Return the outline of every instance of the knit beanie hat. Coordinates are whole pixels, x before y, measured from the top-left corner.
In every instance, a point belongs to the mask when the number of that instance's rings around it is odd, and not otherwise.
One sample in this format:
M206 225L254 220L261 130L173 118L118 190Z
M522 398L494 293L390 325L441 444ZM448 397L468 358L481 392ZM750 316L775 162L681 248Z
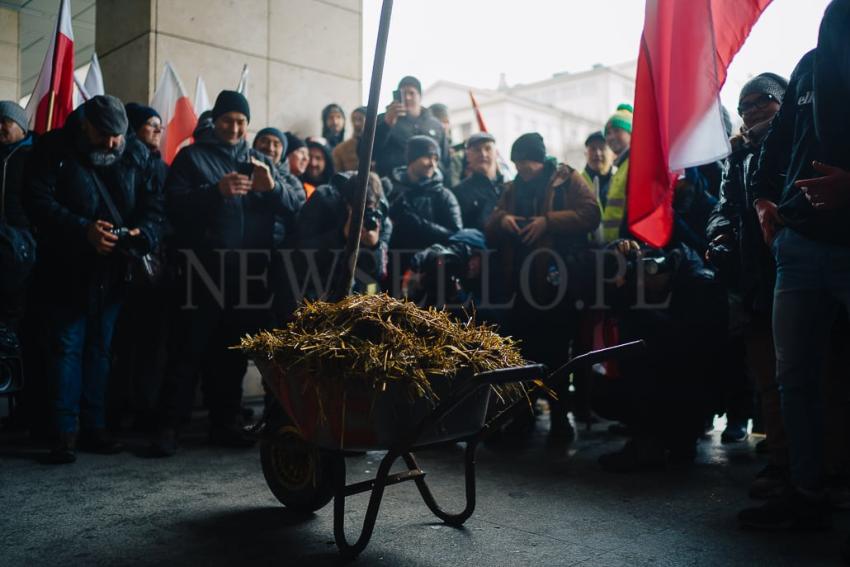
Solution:
M419 80L415 77L411 76L404 76L400 81L398 85L399 90L406 86L410 86L414 88L421 94L422 90L421 84Z
M29 130L27 116L25 110L18 104L10 100L0 101L0 118L7 118L18 124L25 133Z
M98 95L91 98L82 105L82 110L84 118L101 133L111 135L121 135L126 134L129 122L124 106L121 100L116 97L109 95Z
M244 114L250 123L250 111L249 104L244 95L236 91L224 90L219 93L216 99L212 112L213 121L217 120L218 117L229 112L238 112Z
M434 139L428 136L420 135L416 135L408 139L406 150L407 162L408 164L424 156L436 155L439 160L441 155L439 146Z
M293 152L301 148L306 147L305 141L292 133L288 131L284 133L286 139L285 141L286 149L283 156L289 156Z
M613 127L619 128L631 134L632 133L633 117L634 110L632 106L624 103L619 105L615 113L614 113L606 124L605 133L607 134L609 129Z
M287 149L288 145L287 140L287 136L282 132L278 129L273 127L267 127L258 131L254 139L254 143L256 143L257 139L265 135L269 135L273 136L277 138L281 141L283 149L282 151L282 155L287 155Z
M512 145L510 157L512 162L517 162L525 160L543 163L546 157L546 150L543 138L539 133L534 132L521 135Z
M784 78L776 74L767 72L758 75L749 80L742 89L739 97L739 101L752 94L765 94L773 96L777 101L781 103L788 85L788 81Z
M134 132L140 128L152 117L156 117L161 119L161 117L157 111L151 107L146 106L133 102L125 104L125 109L129 122L131 130Z

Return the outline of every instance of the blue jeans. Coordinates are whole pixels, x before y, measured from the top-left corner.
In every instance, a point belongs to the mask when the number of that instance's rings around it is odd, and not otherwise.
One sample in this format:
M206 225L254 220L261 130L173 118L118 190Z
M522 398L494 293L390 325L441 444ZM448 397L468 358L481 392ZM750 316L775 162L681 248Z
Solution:
M60 433L77 432L78 424L85 430L105 428L105 402L106 386L110 368L110 348L114 329L121 307L120 297L108 296L102 300L91 298L87 305L79 306L61 305L48 312L49 347L48 378L51 390L52 405L57 428Z
M824 420L826 408L822 379L829 341L837 310L842 307L850 312L850 248L812 240L789 228L783 228L771 244L778 268L774 302L773 329L776 350L777 378L780 391L783 417L788 436L791 480L796 487L808 490L819 490L823 481L824 438L826 434Z

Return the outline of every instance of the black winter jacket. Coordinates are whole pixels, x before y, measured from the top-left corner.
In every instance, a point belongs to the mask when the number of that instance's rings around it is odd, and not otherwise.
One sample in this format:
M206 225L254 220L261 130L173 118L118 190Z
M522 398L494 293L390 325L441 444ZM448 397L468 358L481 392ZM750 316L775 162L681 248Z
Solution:
M348 215L346 200L335 185L329 184L317 188L300 213L297 226L297 247L299 251L315 254L314 260L323 284L331 280L332 272L335 277L343 260L342 253L347 242L343 231ZM389 245L393 230L393 225L389 218L387 201L383 199L378 209L381 214L379 241L377 246L372 249L360 248L357 264L358 272L373 282L381 282L386 276ZM356 291L362 291L369 282L359 276L355 287ZM299 268L299 278L303 285L306 279L304 271L309 264L302 262ZM318 297L319 293L315 289L307 290L308 296Z
M843 245L850 245L850 230L847 222L848 210L816 211L798 188L793 185L798 180L822 176L812 168L812 161L821 161L850 170L850 156L845 156L842 164L829 157L830 153L821 143L816 134L814 115L814 71L815 49L804 55L791 75L782 106L774 120L764 142L758 168L753 179L753 199L765 198L779 204L779 212L785 224L811 239ZM843 128L845 133L850 124L844 124Z
M486 223L495 208L504 189L504 183L501 173L497 173L497 180L492 180L479 173L474 173L451 190L457 200L461 210L463 227L477 229L483 231Z
M463 227L461 211L458 202L453 193L443 186L441 173L437 170L431 179L415 184L407 177L406 166L395 169L391 180L393 188L389 198L390 204L390 214L394 227L391 245L393 249L417 251L422 250L434 244L446 244L451 236Z
M729 284L744 296L745 305L758 312L768 313L772 308L772 301L775 278L775 265L770 251L764 242L754 205L751 183L758 160L758 151L748 144L736 149L729 157L721 186L719 200L710 217L705 234L710 241L724 234L733 236L735 244L733 252L737 265L731 271L738 276Z
M24 182L24 172L27 159L32 149L34 141L32 134L28 134L24 139L17 143L9 146L0 146L0 163L2 170L0 181L0 195L2 195L6 221L11 226L18 228L28 228L29 223L23 207L22 198L22 190Z
M277 164L277 171L280 178L283 191L291 194L295 208L286 210L276 216L274 228L274 248L289 248L293 246L295 237L297 216L306 201L306 194L301 181L291 173L287 158Z
M416 118L407 115L399 117L395 125L391 128L385 121L384 114L378 115L374 147L374 157L378 174L382 176L390 176L396 167L407 166L406 153L407 141L414 135L426 135L436 140L441 152L440 168L444 172L448 172L450 167L450 159L448 137L444 130L441 122L433 117L429 109L423 107L420 115Z
M117 162L107 167L94 168L80 149L84 134L80 127L80 112L73 112L62 129L54 130L40 137L28 159L24 203L37 234L39 249L39 264L35 271L45 276L41 281L74 297L86 298L85 292L94 284L109 287L120 283L126 275L127 257L117 252L101 257L87 239L87 227L96 220L104 220L116 224L100 195L94 176L98 176L107 190L126 227L140 229L144 245L138 251L143 253L158 246L164 219L162 196L151 183L154 176L148 149L134 138L126 140L125 150Z
M188 248L201 253L209 253L217 249L270 250L274 244L274 223L278 215L294 214L298 210L299 202L293 192L284 190L277 171L266 156L250 148L244 140L233 146L210 135L205 137L180 151L171 166L166 183L170 219L174 228L177 248ZM275 182L274 190L265 193L251 192L244 196L224 198L216 186L224 175L247 167L251 157L264 161L271 169Z

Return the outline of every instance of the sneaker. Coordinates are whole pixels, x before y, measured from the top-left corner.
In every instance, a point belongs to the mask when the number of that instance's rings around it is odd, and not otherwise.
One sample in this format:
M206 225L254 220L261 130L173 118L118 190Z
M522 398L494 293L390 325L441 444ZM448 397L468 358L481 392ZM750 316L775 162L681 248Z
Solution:
M782 495L769 500L761 506L742 510L738 515L739 522L743 528L772 531L819 531L831 528L832 521L830 507L825 497L808 496L792 488L788 490Z
M49 464L68 464L76 462L76 442L77 436L76 432L59 433L59 439L50 451L46 462Z
M598 461L602 468L609 472L627 473L664 468L667 464L666 451L660 441L650 438L631 438L620 451L604 454L599 457Z
M110 437L107 433L105 429L94 429L92 430L84 430L79 437L78 447L80 451L105 455L116 454L124 450L124 444Z
M158 431L157 436L150 444L148 450L148 456L155 458L165 458L172 457L177 453L178 447L178 438L177 431L172 428L163 428Z
M214 426L210 428L209 439L210 443L214 445L231 448L251 448L256 442L256 438L237 425L230 426Z
M756 476L749 488L749 496L754 499L761 500L766 500L778 497L787 491L790 487L787 467L776 465L771 463L765 466Z
M746 421L741 422L739 421L730 421L725 428L721 435L721 443L733 443L740 442L746 439L748 435Z

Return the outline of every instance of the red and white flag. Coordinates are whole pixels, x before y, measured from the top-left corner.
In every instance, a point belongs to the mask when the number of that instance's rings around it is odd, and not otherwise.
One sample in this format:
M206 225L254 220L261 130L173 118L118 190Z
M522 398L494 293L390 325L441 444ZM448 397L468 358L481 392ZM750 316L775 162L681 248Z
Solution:
M61 0L55 32L51 38L39 75L26 108L30 129L38 133L43 133L63 125L67 117L73 110L74 84L74 41L71 20L70 0Z
M197 122L197 118L192 104L176 72L169 62L166 62L151 103L152 107L160 114L164 128L161 145L163 160L170 165L179 150L183 145L192 142L192 135Z
M672 201L675 182L681 170L720 159L728 155L730 148L723 124L719 94L726 79L728 67L748 36L752 27L772 0L647 0L637 73L634 122L629 163L628 222L631 233L652 245L665 246L669 240L673 225Z
M197 76L194 97L194 110L199 117L203 112L212 108L207 92L204 80L201 76Z
M75 92L74 103L75 108L94 96L104 95L105 91L102 73L96 53L92 53L90 63L83 83L80 82L78 77L75 76L75 83L77 88Z

